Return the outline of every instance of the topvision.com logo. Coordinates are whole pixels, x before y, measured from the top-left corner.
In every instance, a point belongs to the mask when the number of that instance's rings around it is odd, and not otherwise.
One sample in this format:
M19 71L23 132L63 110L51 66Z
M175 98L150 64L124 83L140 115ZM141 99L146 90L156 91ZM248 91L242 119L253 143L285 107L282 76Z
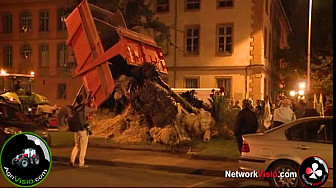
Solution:
M322 158L316 156L313 156L306 158L302 163L299 168L299 177L302 183L307 187L320 187L324 185L328 179L329 175L329 171L328 167L326 163Z
M46 142L37 135L30 133L21 133L11 137L4 145L1 152L0 158L1 168L3 173L7 179L12 183L17 186L24 187L28 187L35 186L40 183L45 179L49 172L51 167L51 155L50 150Z

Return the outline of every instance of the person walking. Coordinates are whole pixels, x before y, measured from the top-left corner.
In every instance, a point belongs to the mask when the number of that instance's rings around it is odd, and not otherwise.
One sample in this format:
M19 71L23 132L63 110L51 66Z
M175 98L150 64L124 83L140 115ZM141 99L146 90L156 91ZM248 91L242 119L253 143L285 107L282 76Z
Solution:
M283 100L280 107L276 109L275 109L274 113L273 124L273 128L285 123L295 120L296 120L296 117L294 113L290 108L291 102L289 99L284 99L286 100Z
M91 135L92 131L90 130L88 121L86 116L89 110L85 107L88 106L92 106L92 101L90 100L86 103L83 102L83 97L82 95L78 95L76 99L76 105L73 107L75 112L78 112L78 119L79 125L78 129L74 133L74 138L75 144L70 156L70 165L74 167L76 158L79 151L79 168L84 168L88 167L85 163L85 159L87 148L89 135Z
M258 128L258 121L257 116L251 109L250 103L249 100L245 99L242 102L243 109L238 113L234 132L236 139L238 147L239 152L241 153L242 151L242 144L243 142L242 135L247 134L256 133L256 132Z

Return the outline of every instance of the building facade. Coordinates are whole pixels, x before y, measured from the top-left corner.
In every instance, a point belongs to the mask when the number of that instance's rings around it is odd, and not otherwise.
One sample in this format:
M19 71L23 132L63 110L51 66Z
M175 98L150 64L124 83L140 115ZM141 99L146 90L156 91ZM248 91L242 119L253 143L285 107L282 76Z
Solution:
M291 30L280 0L154 0L152 6L156 18L170 27L170 42L166 41L162 45L168 70L167 80L170 86L176 88L224 88L232 99L241 100L245 98L253 99L254 103L257 99L263 99L266 95L274 96L280 84L278 69L283 65L277 54L278 49L289 48L287 41L288 36ZM67 33L64 23L64 19L69 11L70 0L60 0L56 1L46 0L0 0L0 67L11 73L29 73L34 70L36 77L33 90L47 97L52 104L66 105L72 102L82 82L81 78L71 78L72 73L69 69L69 64L74 61L68 48L65 44Z
M55 1L47 0L14 0L10 1L4 0L0 0L0 68L5 70L9 73L26 73L35 72L35 81L32 87L34 92L47 97L51 104L55 104L62 105L71 104L75 97L82 83L81 78L71 79L72 72L69 68L69 55L71 51L67 48L65 41L67 33L64 21L69 3L67 0L59 0Z
M277 54L278 49L290 48L287 41L291 29L280 0L170 0L155 0L153 7L157 19L169 26L170 30L170 42L164 43L163 48L166 52L165 59L168 66L168 83L175 88L219 88L223 86L232 99L241 100L245 98L253 99L254 103L257 99L263 99L266 95L274 96L279 87L279 77L277 73L279 66L280 60Z

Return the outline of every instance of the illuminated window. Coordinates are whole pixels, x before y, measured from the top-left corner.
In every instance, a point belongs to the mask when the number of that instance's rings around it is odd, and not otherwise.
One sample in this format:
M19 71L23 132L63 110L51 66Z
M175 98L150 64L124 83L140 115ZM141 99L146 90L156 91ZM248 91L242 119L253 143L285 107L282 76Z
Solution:
M217 31L218 40L217 41L217 53L230 54L232 54L233 50L233 26L230 24L226 25L219 25Z
M29 45L25 45L21 47L23 48L21 50L23 57L27 59L28 58L31 56L32 50L31 52L31 47Z
M218 0L218 5L217 3L218 7L233 7L233 0Z
M198 26L194 27L191 27L186 29L186 53L189 54L199 54L199 34L200 36L199 30L200 30Z
M229 97L231 93L231 78L227 78L219 77L220 78L216 78L217 85L217 89L218 88L224 89L225 95L226 93Z
M200 8L200 0L186 0L186 9L189 10L199 10Z
M6 68L10 68L12 67L13 59L13 49L11 45L9 45L5 47L5 52L4 52L5 54L4 59L5 57L4 63L4 67Z
M5 15L4 16L4 33L11 33L12 31L12 24L13 26L12 19L12 14L7 14Z
M47 10L42 10L40 13L40 31L44 31L45 32L49 30L49 11Z
M49 46L46 44L44 44L40 46L40 66L43 67L49 67Z
M185 78L185 88L199 88L199 78L191 77L193 78Z
M157 0L156 5L156 11L161 13L162 12L169 12L169 0Z
M23 12L21 15L21 32L30 32L32 28L32 24L31 15L29 12Z

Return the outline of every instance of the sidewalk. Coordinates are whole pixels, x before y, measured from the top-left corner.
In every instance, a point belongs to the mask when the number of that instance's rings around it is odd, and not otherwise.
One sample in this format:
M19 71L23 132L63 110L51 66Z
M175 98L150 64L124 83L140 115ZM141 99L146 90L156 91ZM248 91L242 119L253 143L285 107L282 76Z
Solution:
M239 166L236 160L227 161L219 160L215 160L197 159L191 155L181 154L173 154L157 151L128 150L109 148L105 148L89 147L86 156L86 164L91 165L101 165L116 166L134 168L158 170L179 173L193 174L211 176L223 176L226 170L238 170ZM72 149L71 147L66 147L64 148L51 148L52 156L54 162L61 162L68 163L70 154Z

